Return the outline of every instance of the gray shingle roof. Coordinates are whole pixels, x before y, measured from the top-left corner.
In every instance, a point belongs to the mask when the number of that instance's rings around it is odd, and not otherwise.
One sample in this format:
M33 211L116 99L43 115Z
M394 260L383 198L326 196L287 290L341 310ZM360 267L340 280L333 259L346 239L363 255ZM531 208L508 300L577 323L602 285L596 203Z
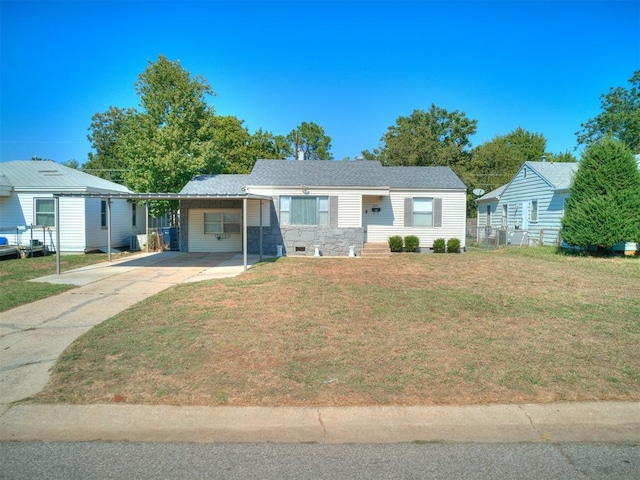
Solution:
M215 175L200 175L195 177L189 182L183 188L180 192L182 194L211 194L213 193L227 195L240 195L245 193L243 189L248 183L248 179L251 175L233 174L219 174Z
M558 190L569 189L570 187L573 176L578 167L578 163L552 162L531 162L529 161L524 163L535 170Z
M249 175L232 175L228 174L196 176L180 192L192 194L199 193L236 194L243 193L242 188L247 185L262 186L298 186L302 185L336 187L375 187L435 189L466 189L466 187L449 167L383 167L378 161L298 161L276 160L258 160Z
M296 186L300 185L321 186L372 186L379 185L380 171L383 168L379 162L371 161L298 161L276 160L258 160L252 171L250 181L252 185Z
M489 201L496 200L502 195L506 188L509 184L505 184L476 199L476 202L485 201Z
M123 186L65 166L52 161L9 161L0 163L0 177L4 177L3 182L7 181L15 190L34 190L55 192L74 191L101 192L123 192L130 193L129 189Z

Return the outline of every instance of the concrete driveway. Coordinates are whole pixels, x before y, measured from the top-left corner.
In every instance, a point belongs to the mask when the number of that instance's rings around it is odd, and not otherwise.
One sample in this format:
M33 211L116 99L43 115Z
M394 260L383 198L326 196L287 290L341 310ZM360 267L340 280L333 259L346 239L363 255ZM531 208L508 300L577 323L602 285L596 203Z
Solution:
M94 326L150 296L181 283L229 277L242 273L244 269L242 254L226 254L163 252L150 254L143 254L109 263L103 263L40 278L33 281L78 285L78 288L0 313L0 405L23 399L36 394L44 388L49 379L49 371L57 358L76 338ZM253 265L260 259L256 256L249 256L247 265Z

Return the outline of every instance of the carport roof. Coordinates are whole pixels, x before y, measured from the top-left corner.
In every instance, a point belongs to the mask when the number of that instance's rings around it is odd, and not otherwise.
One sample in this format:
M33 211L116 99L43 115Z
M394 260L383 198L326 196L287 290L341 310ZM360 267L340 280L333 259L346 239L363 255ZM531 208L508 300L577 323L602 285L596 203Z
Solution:
M56 197L78 197L89 198L112 199L123 199L145 201L159 201L205 199L217 199L224 198L241 199L245 198L250 199L269 199L271 197L245 193L233 194L215 194L193 193L101 193L87 192L81 193L59 192L52 194Z

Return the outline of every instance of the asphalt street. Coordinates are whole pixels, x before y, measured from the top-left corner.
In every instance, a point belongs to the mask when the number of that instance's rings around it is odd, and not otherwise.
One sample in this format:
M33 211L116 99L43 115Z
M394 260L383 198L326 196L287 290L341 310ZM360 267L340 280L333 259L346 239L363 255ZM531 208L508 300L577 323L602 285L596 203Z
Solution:
M272 480L295 479L299 480L348 479L426 479L487 480L491 479L634 480L640 478L640 446L636 444L432 444L358 445L270 444L97 443L0 443L0 479L29 480L154 479L255 479Z

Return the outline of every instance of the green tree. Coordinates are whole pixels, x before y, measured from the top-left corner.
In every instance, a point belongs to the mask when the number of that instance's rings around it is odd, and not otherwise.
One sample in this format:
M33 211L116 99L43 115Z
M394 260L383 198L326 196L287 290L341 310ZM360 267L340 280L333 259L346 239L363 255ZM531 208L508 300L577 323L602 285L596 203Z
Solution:
M591 145L604 136L611 136L623 142L635 153L640 153L640 70L637 70L629 80L631 86L628 90L622 87L610 88L609 92L600 96L602 112L582 125L582 130L576 132L578 144Z
M250 134L243 121L234 116L216 116L213 121L214 129L211 154L215 164L220 166L223 172L236 174L249 173L252 169L257 159L261 158L268 159L284 158L285 153L281 150L283 143L282 137L277 137L260 129L253 134Z
M576 158L569 153L557 154L546 152L546 145L547 141L543 134L531 133L519 127L506 135L497 135L493 139L478 146L472 151L471 160L467 166L467 177L471 182L469 186L475 188L481 188L488 192L509 182L525 161L540 161L544 160L552 162L575 162Z
M452 167L456 173L461 173L462 167L469 160L471 143L469 138L476 133L477 121L468 118L464 112L456 111L450 112L433 104L428 111L420 110L415 110L407 117L398 117L395 125L390 126L380 140L381 144L376 150L363 152L364 157L371 160L379 160L385 165L446 166Z
M331 160L332 156L330 151L331 147L331 137L326 135L322 127L312 122L303 122L298 127L289 133L286 137L288 143L288 147L286 153L288 157L298 160Z
M124 182L124 174L128 169L123 150L124 146L123 139L128 128L132 128L131 124L137 112L134 108L124 109L111 106L106 112L93 114L87 137L95 151L88 154L88 160L83 166L83 171L108 180L120 183Z
M193 77L176 61L171 61L161 55L156 62L151 62L135 84L135 88L141 100L142 112L130 115L128 125L125 129L121 152L128 168L125 177L126 184L135 191L152 192L177 192L197 173L222 171L222 167L213 152L214 124L214 110L206 103L206 97L214 94L207 81L200 76Z
M595 247L597 252L602 254L620 242L640 241L640 174L634 155L624 143L608 136L587 147L573 180L562 221L562 236L566 243L584 248Z

